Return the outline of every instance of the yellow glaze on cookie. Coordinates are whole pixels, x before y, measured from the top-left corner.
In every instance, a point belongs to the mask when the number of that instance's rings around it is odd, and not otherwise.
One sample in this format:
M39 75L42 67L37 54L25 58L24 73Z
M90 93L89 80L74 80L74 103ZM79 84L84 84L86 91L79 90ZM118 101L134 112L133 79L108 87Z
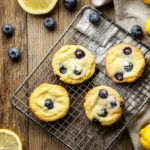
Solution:
M95 62L94 56L90 51L83 47L79 45L65 45L67 46L63 46L59 51L57 51L53 58L52 62L52 66L55 74L59 76L62 81L69 84L79 84L83 82L88 79L94 74L96 65ZM85 54L85 55L82 59L78 59L75 54L76 50L78 50L78 49L83 51ZM63 65L67 70L68 71L64 74L63 75L60 71L60 69ZM81 72L81 74L79 75L77 75L74 73L75 69L79 72Z
M150 18L148 18L146 22L146 24L145 31L148 36L150 36Z
M97 121L100 122L101 125L105 126L109 126L111 125L120 119L122 112L122 110L124 106L124 101L120 95L113 89L111 87L105 86L99 86L91 90L87 93L85 97L85 101L84 106L86 114L89 120L93 121L93 119L99 120ZM108 97L104 99L99 96L99 92L104 89L108 92ZM102 113L102 109L106 109L108 113L105 117L98 115ZM112 107L112 105L110 103L114 102L116 103L116 106ZM121 105L123 106L122 108L120 107Z
M121 43L123 44L116 45L109 49L106 55L105 61L106 67L106 71L108 75L112 78L114 82L120 83L127 82L132 82L136 80L137 78L141 77L145 67L145 59L143 55L139 49L132 45L127 43ZM123 74L123 80L120 81L115 78L116 73L119 73L117 72L122 72ZM125 55L123 52L124 49L128 47L131 48L132 52L130 55ZM130 62L133 66L133 68L132 70L127 72L124 67L129 64Z
M52 85L47 83L43 83L45 84L42 84L34 90L34 91L31 95L29 101L29 106L31 110L37 118L38 118L43 121L48 122L56 121L57 120L64 117L67 113L69 109L70 102L68 94L66 90L62 87L58 85ZM51 109L47 109L47 107L45 107L45 101L47 100L51 100L53 103L54 107Z

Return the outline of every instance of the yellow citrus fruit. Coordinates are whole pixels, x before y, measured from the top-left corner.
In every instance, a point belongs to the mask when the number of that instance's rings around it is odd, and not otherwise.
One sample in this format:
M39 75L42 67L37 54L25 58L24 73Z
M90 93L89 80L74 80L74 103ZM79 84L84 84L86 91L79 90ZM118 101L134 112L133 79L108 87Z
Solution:
M144 3L148 5L150 5L150 0L144 0Z
M148 18L146 22L145 31L148 36L150 36L150 18Z
M17 134L9 130L5 129L0 129L0 150L22 150L22 144L20 139Z
M18 0L18 2L23 9L27 12L31 14L39 15L41 14L45 14L51 11L55 6L58 0Z
M146 128L141 129L140 134L140 139L141 145L142 145L144 149L149 150L150 150L150 124L145 127Z

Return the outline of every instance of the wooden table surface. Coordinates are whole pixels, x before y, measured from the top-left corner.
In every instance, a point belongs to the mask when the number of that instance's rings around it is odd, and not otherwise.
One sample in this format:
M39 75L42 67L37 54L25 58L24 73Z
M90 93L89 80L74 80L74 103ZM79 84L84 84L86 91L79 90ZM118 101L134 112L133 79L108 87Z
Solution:
M15 29L14 35L10 38L6 38L0 31L0 95L0 128L7 128L12 130L16 132L20 137L22 141L24 150L67 150L68 148L62 144L51 135L47 133L44 129L42 129L19 112L12 106L10 102L10 98L14 91L32 70L49 49L70 23L82 6L91 4L90 0L78 0L78 5L76 11L71 13L65 9L63 5L62 0L59 0L57 5L53 11L46 15L38 16L31 15L24 12L20 6L18 5L17 0L0 0L0 29L4 24L8 23L13 25ZM117 149L124 150L132 150L133 148L132 144L127 131L119 141L119 145ZM16 47L21 49L21 60L18 62L14 62L10 60L7 54L10 47ZM56 20L57 24L56 31L52 32L47 31L43 25L44 19L49 16ZM101 11L108 17L114 20L115 17L113 3L109 4L99 9Z

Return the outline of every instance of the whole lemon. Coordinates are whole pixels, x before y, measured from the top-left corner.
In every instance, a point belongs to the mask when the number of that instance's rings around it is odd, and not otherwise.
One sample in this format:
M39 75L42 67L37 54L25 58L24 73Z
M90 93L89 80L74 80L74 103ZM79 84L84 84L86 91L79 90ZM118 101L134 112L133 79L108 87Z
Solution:
M150 124L148 125L144 128L140 130L140 140L141 144L145 150L150 150Z
M150 0L144 0L144 3L148 5L150 5Z

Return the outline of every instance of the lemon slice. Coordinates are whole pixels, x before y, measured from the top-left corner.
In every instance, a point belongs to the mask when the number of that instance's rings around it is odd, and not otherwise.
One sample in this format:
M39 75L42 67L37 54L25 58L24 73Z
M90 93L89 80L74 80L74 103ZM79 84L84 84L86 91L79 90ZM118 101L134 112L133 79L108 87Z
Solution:
M22 144L20 139L17 134L9 130L5 129L0 129L0 150L22 150Z
M41 14L45 14L51 11L55 6L58 0L18 0L19 3L22 8L27 12L31 14L39 15Z

